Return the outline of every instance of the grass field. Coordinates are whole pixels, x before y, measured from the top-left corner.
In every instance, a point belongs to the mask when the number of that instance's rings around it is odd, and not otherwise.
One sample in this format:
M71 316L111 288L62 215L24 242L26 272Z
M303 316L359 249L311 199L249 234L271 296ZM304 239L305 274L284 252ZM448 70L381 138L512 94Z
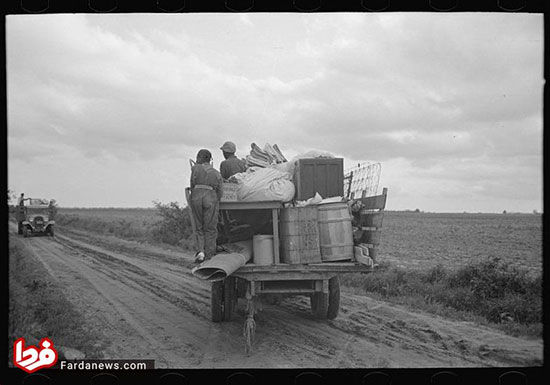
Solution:
M342 276L343 285L382 299L456 319L488 323L514 335L541 336L542 328L542 216L533 214L454 214L387 211L385 215L378 262L382 265L373 273L366 275L351 274ZM178 207L165 205L160 209L60 209L56 221L63 226L142 241L168 243L190 249L188 213Z
M113 208L95 208L85 209L59 208L56 220L57 224L65 227L91 231L102 234L113 235L123 238L135 240L155 241L155 232L162 218L156 209L145 209L133 208L129 209Z
M399 212L389 212L385 214L380 252L384 259L401 266L423 269L441 264L449 268L462 267L488 257L498 257L514 266L523 267L535 274L542 272L542 216L533 214L454 214Z
M441 264L450 269L462 267L485 258L497 257L514 266L525 268L534 274L542 272L542 215L526 214L455 214L400 212L385 212L379 258L401 267L426 269ZM152 241L159 238L158 234L163 218L156 209L124 209L114 208L68 209L60 208L57 220L60 225L133 239Z

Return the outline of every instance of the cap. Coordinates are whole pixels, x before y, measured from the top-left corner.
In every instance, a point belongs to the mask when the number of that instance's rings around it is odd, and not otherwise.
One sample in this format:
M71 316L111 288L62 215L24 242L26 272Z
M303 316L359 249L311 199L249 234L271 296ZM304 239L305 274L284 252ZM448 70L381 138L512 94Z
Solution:
M220 148L222 151L230 153L235 153L236 151L236 146L233 142L229 141L226 141Z

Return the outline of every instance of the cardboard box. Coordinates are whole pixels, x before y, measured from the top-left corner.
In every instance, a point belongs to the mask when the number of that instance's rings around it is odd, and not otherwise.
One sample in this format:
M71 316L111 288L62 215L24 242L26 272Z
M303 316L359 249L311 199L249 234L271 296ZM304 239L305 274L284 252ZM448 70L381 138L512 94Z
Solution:
M237 191L238 193L239 186L237 183L233 183L223 182L222 189L222 196L221 201L224 202L231 202L238 201L238 196Z

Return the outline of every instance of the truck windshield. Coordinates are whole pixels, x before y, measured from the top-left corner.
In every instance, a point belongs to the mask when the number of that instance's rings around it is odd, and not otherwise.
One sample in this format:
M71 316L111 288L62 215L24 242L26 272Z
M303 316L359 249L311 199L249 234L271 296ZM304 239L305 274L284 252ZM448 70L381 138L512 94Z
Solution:
M32 198L28 201L28 205L31 206L43 205L47 205L49 204L48 200L44 199L38 199Z
M50 210L48 208L34 207L28 207L27 209L27 213L28 215L32 214L33 215L46 215L46 216L50 214Z

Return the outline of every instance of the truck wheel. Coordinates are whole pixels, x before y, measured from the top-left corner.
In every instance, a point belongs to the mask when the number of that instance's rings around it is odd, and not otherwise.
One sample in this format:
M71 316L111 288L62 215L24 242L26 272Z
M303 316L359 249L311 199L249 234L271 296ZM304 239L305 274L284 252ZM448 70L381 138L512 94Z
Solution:
M328 310L329 302L329 295L326 293L320 292L316 292L311 295L311 307L313 315L317 319L326 319Z
M224 281L217 281L212 283L211 292L211 318L213 322L221 322L223 318L223 303Z
M22 226L21 222L18 222L18 233L20 236L23 232Z
M224 306L223 313L223 321L230 321L232 316L233 310L235 306L236 293L236 289L235 285L236 285L234 277L227 277L224 281L224 290L223 295L224 293L223 308Z
M29 232L27 227L25 226L23 226L23 231L22 229L23 235L24 239L25 238L29 236Z
M338 314L340 305L340 290L339 279L337 275L329 280L329 286L328 305L327 318L332 320L336 318Z
M48 234L49 232L49 235L53 237L54 235L54 230L53 226L50 226L49 229Z

